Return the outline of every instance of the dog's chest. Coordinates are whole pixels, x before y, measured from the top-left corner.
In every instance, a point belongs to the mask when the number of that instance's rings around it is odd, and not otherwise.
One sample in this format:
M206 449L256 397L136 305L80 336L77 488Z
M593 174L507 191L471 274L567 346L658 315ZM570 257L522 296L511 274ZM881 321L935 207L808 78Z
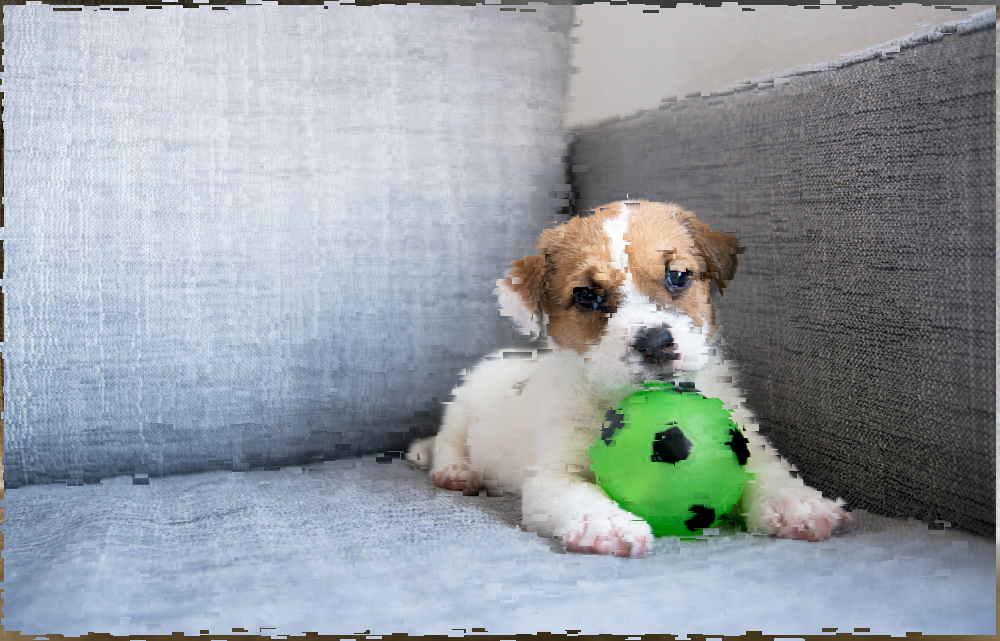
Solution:
M612 396L596 392L579 369L551 357L524 361L486 360L475 368L463 387L457 390L456 399L466 414L470 462L488 484L499 483L505 489L519 489L526 477L553 466L564 467L567 471L589 474L588 448L594 445L600 434L606 412L614 404Z

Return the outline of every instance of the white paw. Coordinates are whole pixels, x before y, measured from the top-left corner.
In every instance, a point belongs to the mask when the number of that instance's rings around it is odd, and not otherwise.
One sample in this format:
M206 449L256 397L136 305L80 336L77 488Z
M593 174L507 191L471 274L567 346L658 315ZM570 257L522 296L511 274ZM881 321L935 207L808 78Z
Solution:
M763 513L759 524L764 531L780 538L803 539L814 542L826 540L833 532L845 530L852 517L833 501L823 498L819 494L788 492L783 492L764 500Z
M477 495L481 487L481 483L476 473L463 464L449 463L432 470L430 474L434 485L440 488L451 490L461 490L466 495Z
M573 520L562 532L556 531L556 538L561 539L567 550L573 552L604 554L611 554L622 557L642 558L651 550L654 539L650 526L642 519L627 512L621 511L612 513L586 514L579 520Z

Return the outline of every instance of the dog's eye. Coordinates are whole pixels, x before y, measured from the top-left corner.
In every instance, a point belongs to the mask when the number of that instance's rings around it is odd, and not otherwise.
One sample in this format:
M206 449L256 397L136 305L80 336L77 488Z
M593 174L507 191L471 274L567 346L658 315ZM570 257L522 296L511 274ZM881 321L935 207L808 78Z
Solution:
M666 281L668 286L673 289L685 289L689 284L690 271L668 271Z
M578 307L585 310L593 310L610 311L610 306L606 305L606 297L597 294L592 288L586 287L573 287L573 304Z

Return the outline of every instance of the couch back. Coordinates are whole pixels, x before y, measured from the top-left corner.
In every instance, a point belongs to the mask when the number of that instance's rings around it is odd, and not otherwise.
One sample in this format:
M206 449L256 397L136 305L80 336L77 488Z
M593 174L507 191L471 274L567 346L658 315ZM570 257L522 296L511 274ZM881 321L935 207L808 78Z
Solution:
M995 14L987 13L846 57L834 63L745 83L714 95L664 103L661 109L580 129L574 151L574 183L580 211L626 197L679 202L718 230L736 233L745 249L739 273L718 304L720 320L730 355L741 363L747 401L760 415L761 429L801 471L805 480L832 496L844 496L851 505L887 515L941 521L986 536L995 536L995 109L996 58Z
M224 467L234 469L403 449L412 436L431 431L459 370L517 335L498 313L492 289L510 259L523 255L547 220L565 206L553 194L566 180L567 134L561 129L572 7L535 4L516 12L500 6L250 6L211 11L166 7L154 10L58 12L42 6L4 6L5 299L5 482L8 487L63 479L76 484L124 473L162 474Z

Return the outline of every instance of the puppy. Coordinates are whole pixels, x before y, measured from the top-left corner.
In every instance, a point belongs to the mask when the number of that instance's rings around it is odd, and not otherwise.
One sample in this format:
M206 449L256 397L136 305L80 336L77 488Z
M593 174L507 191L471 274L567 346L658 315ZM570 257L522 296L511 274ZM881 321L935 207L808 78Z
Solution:
M598 208L592 216L574 219L541 235L536 254L514 262L498 288L501 313L514 318L525 333L546 334L551 349L530 351L530 358L510 358L526 354L512 350L480 362L455 391L455 400L447 405L439 435L413 443L406 458L428 469L435 486L469 494L521 492L524 528L560 541L569 551L642 557L650 550L654 539L648 523L618 506L595 482L586 452L602 429L606 412L651 379L693 384L703 395L722 399L736 423L745 427L751 453L747 468L751 477L739 507L751 530L786 538L822 541L852 518L835 503L793 477L793 468L766 442L733 382L734 372L719 352L714 310L710 300L712 282L721 292L736 273L739 246L734 236L716 232L677 205L625 200Z

